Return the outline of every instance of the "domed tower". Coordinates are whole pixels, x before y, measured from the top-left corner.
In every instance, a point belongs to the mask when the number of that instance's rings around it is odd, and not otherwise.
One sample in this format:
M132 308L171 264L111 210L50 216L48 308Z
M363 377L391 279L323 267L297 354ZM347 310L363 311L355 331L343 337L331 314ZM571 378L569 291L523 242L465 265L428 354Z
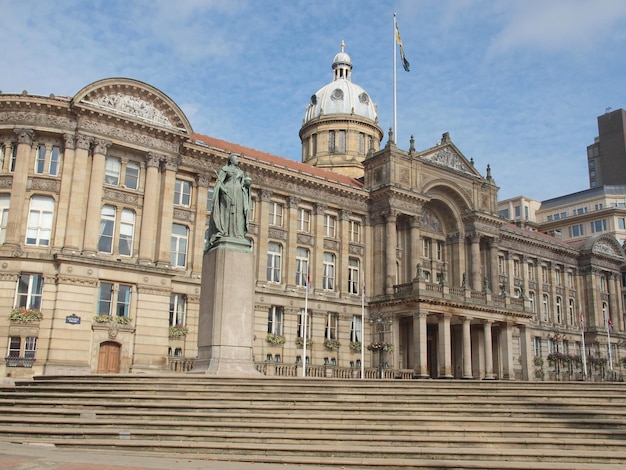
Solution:
M334 58L332 68L334 76L332 81L312 95L299 133L302 144L302 161L314 166L328 169L350 177L358 178L363 176L363 167L362 163L370 149L374 151L379 150L383 132L378 125L377 108L366 91L351 81L352 64L350 56L344 51L345 45L342 41L341 50Z

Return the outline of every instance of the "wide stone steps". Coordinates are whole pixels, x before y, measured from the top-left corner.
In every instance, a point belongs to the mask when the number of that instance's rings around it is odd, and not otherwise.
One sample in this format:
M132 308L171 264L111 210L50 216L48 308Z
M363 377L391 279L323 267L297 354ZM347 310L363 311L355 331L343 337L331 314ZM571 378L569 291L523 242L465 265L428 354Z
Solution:
M222 379L181 376L91 376L83 377L44 377L0 389L0 439L16 442L48 442L58 446L177 453L215 459L334 466L349 468L501 468L548 469L624 468L626 460L626 388L624 384L407 381L377 381L314 379Z

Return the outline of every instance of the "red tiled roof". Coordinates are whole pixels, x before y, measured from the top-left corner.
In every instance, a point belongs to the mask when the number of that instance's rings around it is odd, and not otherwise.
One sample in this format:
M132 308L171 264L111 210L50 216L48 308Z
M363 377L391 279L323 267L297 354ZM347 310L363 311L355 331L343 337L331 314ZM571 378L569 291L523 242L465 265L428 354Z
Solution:
M578 249L571 244L567 243L562 240L551 235L546 234L542 232L538 231L524 229L514 224L510 223L505 223L502 227L510 232L512 232L525 237L551 243L557 245L570 249Z
M240 145L197 133L195 133L190 136L191 141L201 141L209 146L255 159L267 163L288 168L289 169L332 181L359 188L363 187L362 182L354 178L338 174L329 170L319 168L306 164Z

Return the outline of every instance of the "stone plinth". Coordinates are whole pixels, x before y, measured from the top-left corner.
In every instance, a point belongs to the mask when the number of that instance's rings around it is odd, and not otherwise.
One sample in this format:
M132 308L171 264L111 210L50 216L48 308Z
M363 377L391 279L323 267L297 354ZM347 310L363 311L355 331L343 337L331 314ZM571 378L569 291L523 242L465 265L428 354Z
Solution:
M204 254L201 286L198 343L198 357L191 373L201 373L224 376L241 376L260 375L254 366L252 349L253 345L253 328L254 306L253 300L254 284L254 268L253 255L249 244L246 240L232 239L222 239L217 245Z

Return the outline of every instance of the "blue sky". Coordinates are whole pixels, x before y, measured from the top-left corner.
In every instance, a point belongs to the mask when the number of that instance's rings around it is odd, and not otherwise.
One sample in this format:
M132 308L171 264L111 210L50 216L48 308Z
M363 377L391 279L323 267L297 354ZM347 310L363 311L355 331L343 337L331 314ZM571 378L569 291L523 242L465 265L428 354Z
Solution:
M111 77L127 77L147 82L170 96L186 112L194 131L300 161L299 131L310 96L332 79L331 63L343 40L353 62L352 81L366 89L378 107L380 125L386 133L393 124L393 14L396 11L405 51L412 68L408 73L397 65L397 146L407 150L411 134L418 150L430 148L446 131L467 158L473 158L483 176L488 163L503 199L521 195L543 200L588 188L586 149L597 134L597 117L608 109L626 108L626 2L622 0L339 0L115 0L97 1L75 0L0 0L3 73L0 78L1 92L72 96L90 82Z

